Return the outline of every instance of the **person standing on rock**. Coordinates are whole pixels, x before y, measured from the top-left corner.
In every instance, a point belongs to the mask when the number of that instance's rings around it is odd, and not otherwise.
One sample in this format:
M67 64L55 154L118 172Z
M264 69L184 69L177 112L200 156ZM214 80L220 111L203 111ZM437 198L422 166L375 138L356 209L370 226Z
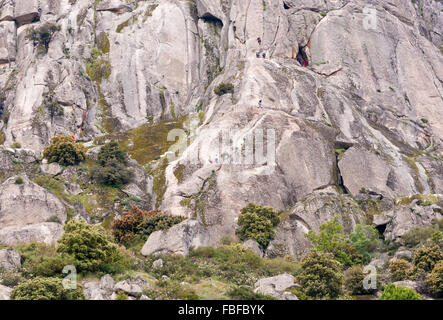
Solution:
M262 40L260 36L259 38L258 36L257 41L260 47L262 44Z
M262 100L259 100L258 107L260 109L262 109L263 105L262 107Z

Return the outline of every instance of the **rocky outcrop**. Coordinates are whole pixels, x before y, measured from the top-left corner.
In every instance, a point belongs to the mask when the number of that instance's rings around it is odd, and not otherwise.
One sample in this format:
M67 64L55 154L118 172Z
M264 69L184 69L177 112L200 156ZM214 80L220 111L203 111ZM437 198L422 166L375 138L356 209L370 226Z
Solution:
M245 248L250 250L260 257L263 257L264 255L263 251L260 247L258 243L253 239L248 239L248 240L242 243L241 246Z
M157 231L151 234L141 250L142 255L147 256L153 254L176 254L187 255L191 247L196 248L203 246L207 246L208 244L209 235L207 229L199 221L188 219L177 225L176 225L165 231Z
M335 216L339 216L339 221L343 226L344 231L348 233L352 232L358 223L365 223L368 217L355 200L330 188L329 190L317 191L307 196L299 202L289 211L283 216L283 220L276 230L276 238L270 244L266 251L266 256L270 257L290 255L296 258L300 258L309 251L312 245L305 235L311 230L318 232L320 225L329 221L333 220Z
M142 294L144 288L149 287L149 284L143 279L139 277L132 279L129 278L123 281L115 283L113 279L110 275L105 275L98 281L88 281L83 284L83 289L85 296L87 300L114 300L119 292L122 292L128 295L128 300L133 300L137 299L144 300L148 300L150 299Z
M10 248L12 249L6 249L0 250L0 272L5 272L3 271L12 272L18 272L21 267L21 257L19 253L19 252L14 249Z
M280 275L268 278L263 278L259 280L255 283L255 287L254 292L267 295L271 295L279 300L298 300L298 298L293 294L284 290L296 287L300 287L294 283L295 278L291 275L287 274Z
M12 177L0 185L0 241L10 245L23 242L42 240L45 242L51 242L58 239L60 232L63 228L63 224L67 218L66 209L62 202L54 195L45 189L32 182L26 177L22 177L22 183L17 183L17 177ZM59 219L60 223L47 222L55 218Z

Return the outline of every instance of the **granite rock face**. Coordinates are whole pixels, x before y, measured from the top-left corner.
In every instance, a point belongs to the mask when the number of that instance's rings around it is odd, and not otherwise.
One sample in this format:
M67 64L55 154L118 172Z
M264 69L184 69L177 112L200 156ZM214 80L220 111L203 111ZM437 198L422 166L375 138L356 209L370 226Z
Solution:
M278 1L244 0L149 1L93 0L62 1L42 0L0 0L0 141L5 146L0 155L1 180L16 168L18 156L30 165L40 161L42 151L54 135L72 135L91 145L120 135L132 137L124 143L136 162L136 182L122 190L129 197L148 198L151 207L197 220L201 225L194 234L198 244L216 245L224 235L234 235L239 210L250 202L273 206L277 211L292 212L279 227L276 240L293 256L298 256L308 249L302 234L334 216L342 205L323 211L320 199L314 201L322 213L307 217L298 211L306 197L319 198L318 191L336 187L356 198L362 191L375 193L391 199L401 196L443 193L443 62L442 47L443 21L441 1L327 0ZM26 237L33 238L46 227L54 236L38 236L48 241L55 239L62 225L43 225L53 212L64 222L64 215L54 199L39 206L41 212L33 216L17 208L22 221L14 222L9 214L0 213L0 235L13 241L11 231L26 224ZM165 232L157 234L158 251L186 252L191 239L182 240L177 241ZM408 218L400 208L391 233L395 239L407 221L417 224L429 222ZM157 137L166 128L174 128L169 137L186 143L168 151L167 134ZM361 211L343 224L348 228L363 220ZM68 180L70 194L80 194L82 189ZM44 165L43 171L57 176L60 169ZM218 90L221 84L233 84L226 94ZM140 138L147 124L156 128ZM9 149L17 141L25 151ZM181 151L164 165L163 160L176 151ZM154 147L146 149L145 141L154 141ZM342 195L334 195L336 204Z

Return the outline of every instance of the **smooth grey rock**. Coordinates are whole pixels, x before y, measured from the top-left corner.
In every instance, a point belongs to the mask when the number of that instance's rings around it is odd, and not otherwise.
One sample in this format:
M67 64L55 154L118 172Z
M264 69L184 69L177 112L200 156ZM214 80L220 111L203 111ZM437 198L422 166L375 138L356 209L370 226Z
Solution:
M165 231L157 231L151 234L142 249L141 253L145 256L153 254L176 254L187 255L191 246L195 248L206 245L209 237L206 227L198 221L188 219L177 225L176 225Z
M157 259L159 260L155 260L152 265L153 268L155 269L162 268L163 266L163 260L161 259Z
M0 285L0 300L8 300L10 299L10 295L13 289L2 285Z
M18 251L12 248L8 249L6 249L0 250L0 272L2 271L17 272L21 267L21 257Z
M64 232L63 225L58 223L47 222L45 223L38 223L29 225L21 226L15 226L7 227L0 229L0 243L2 243L13 246L14 245L18 245L26 243L37 242L44 243L48 245L55 244L62 236Z
M40 166L40 170L45 174L55 176L60 174L61 172L62 174L63 168L57 163L50 163L48 164L43 164Z
M149 285L146 281L141 278L138 277L134 279L129 279L122 281L119 282L115 284L114 291L117 292L122 291L131 296L136 297L140 297L142 294L143 288L148 287L149 287Z
M294 282L295 278L291 275L287 274L284 274L273 277L267 278L263 278L259 280L255 283L255 287L254 292L269 295L271 295L280 300L299 300L296 296L291 293L285 291L285 290L296 286Z
M253 239L249 239L240 245L243 245L241 246L252 251L259 256L263 258L264 254L258 243Z

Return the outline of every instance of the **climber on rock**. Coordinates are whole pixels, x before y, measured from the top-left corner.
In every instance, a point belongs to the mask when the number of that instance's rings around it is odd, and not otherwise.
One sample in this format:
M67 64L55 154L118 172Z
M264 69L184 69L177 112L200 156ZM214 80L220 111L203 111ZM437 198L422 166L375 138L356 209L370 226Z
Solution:
M259 58L260 58L260 51L259 49L256 53L256 57Z
M262 104L262 100L259 100L258 107L259 108L261 109L263 107Z
M265 58L266 60L266 52L263 52L262 56L264 60Z
M260 36L259 38L258 36L257 41L260 47L262 44L262 40Z

